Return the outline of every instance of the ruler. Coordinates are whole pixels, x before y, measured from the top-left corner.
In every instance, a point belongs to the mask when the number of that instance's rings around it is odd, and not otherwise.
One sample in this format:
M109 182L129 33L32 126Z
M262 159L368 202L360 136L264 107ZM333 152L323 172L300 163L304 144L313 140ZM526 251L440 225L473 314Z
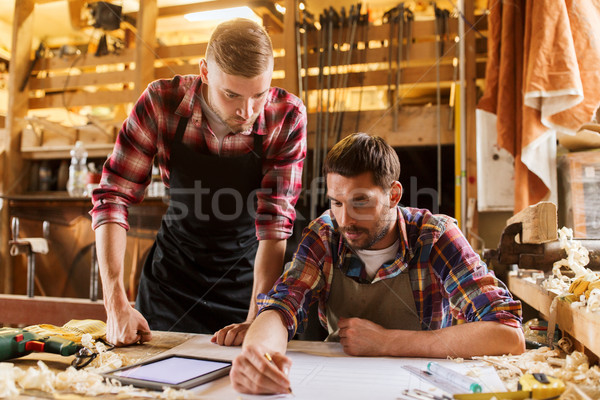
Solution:
M452 382L433 374L428 371L422 370L414 366L404 365L403 368L422 379L428 383L433 385L442 390L452 395L465 392L464 390L457 386L452 383Z

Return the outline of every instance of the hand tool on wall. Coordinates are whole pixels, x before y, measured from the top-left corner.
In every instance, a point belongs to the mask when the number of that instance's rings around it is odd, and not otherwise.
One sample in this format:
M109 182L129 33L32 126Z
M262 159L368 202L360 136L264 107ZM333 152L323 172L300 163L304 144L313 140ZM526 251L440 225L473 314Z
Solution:
M342 92L342 99L340 103L340 109L338 119L338 124L336 134L336 143L341 139L341 135L343 128L343 120L345 109L346 87L347 89L349 75L351 71L349 67L352 60L352 52L355 45L355 38L356 30L361 10L362 3L358 3L355 8L351 7L349 18L350 28L350 36L348 41L349 49L346 55L346 60L345 64L347 68L343 76L341 88Z
M327 90L325 112L325 125L323 131L322 139L323 139L321 152L322 150L321 160L325 160L328 150L328 140L330 129L331 92L332 88L331 84L332 66L333 40L333 31L334 19L336 19L336 14L332 6L328 11L327 38ZM323 207L325 195L323 191L319 203Z
M396 19L395 15L397 11L397 7L395 7L384 13L383 17L384 23L386 20L389 26L388 45L388 75L387 86L388 106L389 108L394 107L394 100L392 88L392 75L393 43L395 36L395 25Z
M19 89L20 93L24 91L32 72L39 61L40 60L44 57L44 53L46 48L45 43L42 41L35 52L35 56L29 68Z
M360 61L362 68L359 78L360 87L358 105L355 128L354 132L359 132L360 117L362 105L362 100L364 88L365 68L367 58L367 52L369 48L369 41L368 36L369 22L370 12L368 8L366 13L359 16L360 18L359 23L362 27L362 41L364 44L364 48L362 52Z

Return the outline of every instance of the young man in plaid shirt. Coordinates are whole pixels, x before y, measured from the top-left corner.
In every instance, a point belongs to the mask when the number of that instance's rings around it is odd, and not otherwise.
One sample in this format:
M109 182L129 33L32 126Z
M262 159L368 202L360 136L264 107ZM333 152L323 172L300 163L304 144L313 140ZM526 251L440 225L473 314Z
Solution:
M285 371L289 371L292 362L284 355L287 343L306 323L309 306L318 301L321 324L328 329L330 341L340 341L346 353L358 356L451 357L468 357L476 355L519 354L525 350L525 342L521 326L521 305L478 257L452 219L443 215L434 215L426 209L399 207L403 187L397 180L400 174L400 163L394 150L381 139L364 134L351 134L332 148L325 161L324 168L331 208L314 221L306 228L293 260L268 294L259 295L259 313L245 337L242 353L234 360L230 375L235 390L247 393L287 393L290 383ZM452 325L452 318L468 323Z
M249 20L237 19L220 24L213 33L197 76L180 76L151 83L141 96L120 131L112 154L105 164L100 187L94 190L92 215L107 315L107 340L119 346L151 339L150 329L204 333L217 333L213 339L221 344L239 344L256 313L256 294L268 291L281 273L287 238L291 235L296 214L294 209L301 187L301 173L306 150L306 109L299 99L286 91L270 86L273 69L273 50L269 36L261 26ZM130 305L123 286L123 266L128 225L127 209L130 204L140 202L149 183L155 156L158 163L162 179L169 190L170 203L142 273L135 310Z

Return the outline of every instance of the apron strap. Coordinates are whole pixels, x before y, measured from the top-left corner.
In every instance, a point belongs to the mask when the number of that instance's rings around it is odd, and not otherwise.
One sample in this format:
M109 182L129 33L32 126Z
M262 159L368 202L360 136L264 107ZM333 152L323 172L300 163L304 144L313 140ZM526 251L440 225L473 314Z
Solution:
M263 141L263 135L259 135L258 133L254 133L254 143L253 148L254 146L254 152L257 156L257 158L263 159L263 145L262 147Z
M176 131L174 139L174 143L181 143L184 134L189 120L189 118L185 117L181 117L179 120Z

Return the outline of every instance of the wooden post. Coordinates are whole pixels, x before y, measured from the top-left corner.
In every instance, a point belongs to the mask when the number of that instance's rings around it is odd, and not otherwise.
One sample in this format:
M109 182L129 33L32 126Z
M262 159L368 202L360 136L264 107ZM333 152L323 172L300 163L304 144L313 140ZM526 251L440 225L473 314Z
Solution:
M296 16L298 8L298 0L285 0L285 5L286 11L284 17L284 38L285 60L285 83L284 88L288 91L298 96L300 95L299 88L297 58L298 54L295 31L296 29Z
M135 97L132 101L136 101L140 94L144 91L148 84L154 80L154 63L156 56L156 22L158 14L157 0L141 0L136 25L137 29L136 42L136 60Z
M8 109L6 123L6 134L3 140L2 153L2 180L0 184L0 193L4 196L23 193L23 174L27 173L23 166L23 161L20 151L20 133L24 125L23 119L27 115L28 105L28 91L27 87L21 93L20 88L29 70L32 59L33 21L34 0L20 0L14 11L11 55L8 88ZM11 293L13 281L12 260L9 254L8 243L11 234L8 201L4 200L1 208L0 243L0 282L4 293Z
M467 199L469 207L474 207L474 210L470 210L466 213L472 220L467 222L469 229L467 237L472 244L478 233L477 192L477 175L476 152L476 117L475 112L477 101L477 92L476 81L477 77L476 62L475 29L467 29L464 39L465 43L465 95L464 104L466 112L466 152ZM464 0L464 12L466 21L474 21L475 0Z

